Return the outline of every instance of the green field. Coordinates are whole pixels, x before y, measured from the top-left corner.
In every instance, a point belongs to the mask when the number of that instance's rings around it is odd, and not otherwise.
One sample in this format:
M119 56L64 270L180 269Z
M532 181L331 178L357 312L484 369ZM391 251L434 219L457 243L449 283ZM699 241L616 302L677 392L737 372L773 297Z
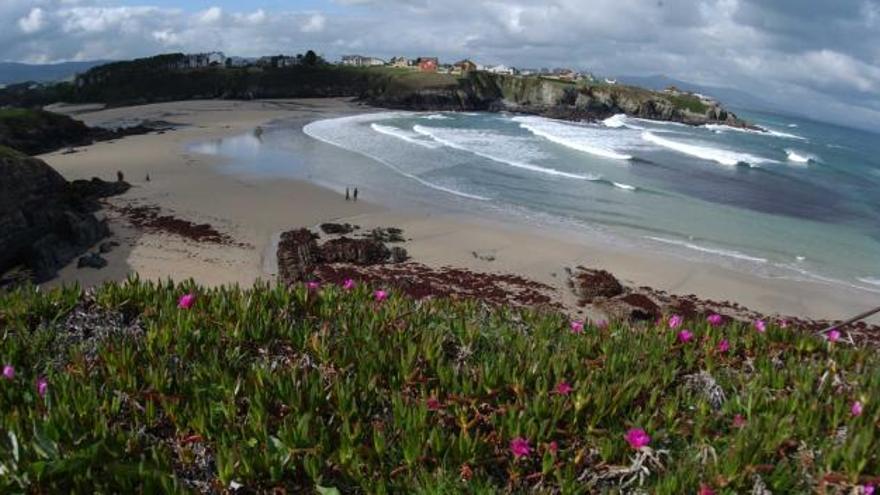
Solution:
M282 488L288 493L488 493L500 492L630 493L640 485L645 493L672 494L696 493L702 485L719 493L745 493L762 483L775 493L815 493L824 479L826 493L844 493L880 474L880 361L874 351L852 348L770 325L765 334L744 323L713 328L704 321L686 321L682 328L611 326L572 333L569 320L559 314L489 308L469 301L417 302L394 294L380 302L370 288L305 290L274 287L205 289L191 285L132 283L104 286L88 297L76 289L37 291L31 287L0 295L0 365L14 366L14 378L0 378L0 493L145 493L226 489L233 483L260 493ZM624 437L632 429L643 429L651 439L646 447L633 448ZM179 297L191 293L196 297L191 309L178 308ZM691 330L686 342L678 332Z

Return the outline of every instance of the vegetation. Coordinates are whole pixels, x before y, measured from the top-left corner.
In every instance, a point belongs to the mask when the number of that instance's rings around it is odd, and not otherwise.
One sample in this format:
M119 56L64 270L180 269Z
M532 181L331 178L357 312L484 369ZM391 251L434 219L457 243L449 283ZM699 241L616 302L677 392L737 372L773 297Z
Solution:
M698 96L685 94L671 95L666 94L665 98L672 102L677 108L689 111L689 112L701 115L706 113L709 109L709 106L701 100Z
M134 280L121 285L109 284L86 296L74 287L44 292L28 288L0 295L0 365L6 365L0 387L0 492L65 493L219 490L238 484L254 491L412 493L527 491L582 493L631 491L641 483L646 493L695 493L700 487L720 493L743 493L762 483L778 494L852 489L880 472L878 355L769 325L764 333L749 325L691 321L673 330L665 322L649 329L618 325L582 328L559 314L487 308L474 301L418 302L362 287L206 289L192 285L152 284Z
M23 158L24 155L15 150L5 146L0 145L0 158Z

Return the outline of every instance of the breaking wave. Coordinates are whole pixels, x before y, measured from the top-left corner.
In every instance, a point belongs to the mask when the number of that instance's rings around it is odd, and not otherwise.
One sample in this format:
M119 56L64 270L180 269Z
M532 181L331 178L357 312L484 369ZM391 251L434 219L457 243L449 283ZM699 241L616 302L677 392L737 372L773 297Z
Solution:
M814 163L818 161L816 157L812 155L788 149L786 152L788 161L795 163L802 164Z
M511 120L519 123L522 128L537 136L566 147L604 158L619 160L630 160L633 156L615 151L611 145L616 144L620 141L619 137L608 131L599 128L564 124L547 119L534 117L517 117Z
M548 175L581 180L595 181L602 178L595 175L581 175L544 167L521 161L513 157L519 154L516 150L506 153L498 145L500 135L479 131L445 128L425 127L417 125L412 128L416 133L426 136L447 147L463 151L506 165ZM509 143L516 138L503 135L503 140Z
M641 130L645 127L638 126L632 123L630 118L625 114L616 114L602 121L602 123L605 127L612 128L627 128L637 130Z
M426 140L419 134L395 127L372 123L370 128L379 133L397 138L413 144L432 149L435 149L441 147L438 143Z
M430 114L432 115L427 115L422 117L423 119L428 120L448 120L451 118L447 116L442 114Z
M693 250L710 254L723 256L731 258L759 263L767 263L768 259L751 256L735 251L715 248L711 248L694 244L690 242L680 240L668 239L659 237L647 236L646 238L657 242L684 247Z
M644 132L641 137L646 141L661 147L666 148L684 154L705 160L713 161L726 166L735 166L744 163L753 166L774 161L768 159L752 155L709 146L701 146L668 139L657 135L651 132Z

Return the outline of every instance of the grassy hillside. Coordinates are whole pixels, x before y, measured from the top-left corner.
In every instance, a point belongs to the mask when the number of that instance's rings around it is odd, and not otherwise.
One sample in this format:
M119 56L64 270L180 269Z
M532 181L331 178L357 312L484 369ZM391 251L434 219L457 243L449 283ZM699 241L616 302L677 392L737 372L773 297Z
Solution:
M714 327L703 321L689 321L679 328L589 327L577 334L562 315L488 309L475 302L440 301L417 303L393 294L384 300L368 288L306 288L204 289L191 285L133 283L104 286L88 297L75 289L47 292L27 289L0 295L0 364L15 367L0 382L0 492L62 493L188 491L216 492L241 484L248 491L284 490L288 493L474 493L539 491L572 493L629 492L641 484L645 493L696 493L701 486L719 493L745 493L762 484L777 493L809 493L820 488L840 494L879 475L880 357L771 326L764 333L743 324ZM178 307L183 294L195 296L189 309Z

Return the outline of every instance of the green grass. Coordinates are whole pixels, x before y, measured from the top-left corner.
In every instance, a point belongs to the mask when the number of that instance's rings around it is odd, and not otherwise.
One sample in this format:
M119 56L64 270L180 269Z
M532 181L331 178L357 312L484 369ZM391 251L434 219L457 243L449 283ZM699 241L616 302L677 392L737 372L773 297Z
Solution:
M645 493L695 493L702 482L722 493L748 493L757 472L773 493L809 493L827 476L846 489L879 472L880 361L874 352L847 348L774 327L761 335L745 324L712 329L702 322L686 322L695 339L682 345L667 327L634 328L620 325L573 334L565 317L552 313L488 309L475 302L417 302L395 295L379 304L364 286L350 292L328 287L317 293L273 287L208 289L134 282L100 287L91 300L100 311L118 312L141 325L144 335L109 337L90 350L88 344L64 345L64 318L84 298L77 289L38 291L31 288L0 295L0 363L16 366L15 380L0 380L0 492L83 493L181 492L190 489L181 480L199 464L203 451L214 457L209 483L220 490L234 481L259 492L282 486L289 493L312 493L318 486L363 493L431 493L527 491L575 493L620 492L626 477L613 475L615 467L631 466L634 457L656 457L643 480ZM685 378L703 370L716 380L727 398L718 409ZM651 452L636 453L623 441L626 430L641 427L652 437ZM516 437L526 437L535 451L515 460L507 446ZM193 291L197 301L190 310L177 309L178 296ZM40 399L34 385L39 376L49 380L48 394ZM853 418L849 409L855 399L865 402L864 414ZM561 380L575 387L568 397L553 392ZM721 338L730 340L730 353L720 355L715 349ZM443 408L430 411L427 399L436 398ZM746 419L743 427L732 426L737 413Z
M705 114L709 108L699 97L691 95L669 95L667 94L662 96L669 100L678 108L697 114Z
M0 158L22 158L27 156L11 148L1 145L0 146Z

